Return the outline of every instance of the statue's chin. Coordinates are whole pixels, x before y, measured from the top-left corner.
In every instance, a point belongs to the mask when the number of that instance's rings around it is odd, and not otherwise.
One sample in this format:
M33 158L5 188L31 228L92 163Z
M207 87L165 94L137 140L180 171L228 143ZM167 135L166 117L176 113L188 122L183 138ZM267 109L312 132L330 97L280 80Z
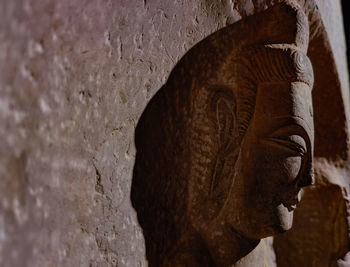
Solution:
M281 233L291 229L293 222L293 215L294 211L288 211L288 209L282 204L280 204L277 208L279 217Z
M272 236L283 233L291 229L292 228L293 220L293 215L294 211L290 211L282 204L277 207L277 219L274 224L270 225L271 226L266 227L265 231L263 231L261 238Z
M254 239L260 239L272 236L283 233L291 229L293 221L293 215L294 211L292 210L290 211L282 204L275 208L274 212L270 213L269 217L264 217L264 223L257 224L253 225L246 224L241 228L235 228L244 236Z

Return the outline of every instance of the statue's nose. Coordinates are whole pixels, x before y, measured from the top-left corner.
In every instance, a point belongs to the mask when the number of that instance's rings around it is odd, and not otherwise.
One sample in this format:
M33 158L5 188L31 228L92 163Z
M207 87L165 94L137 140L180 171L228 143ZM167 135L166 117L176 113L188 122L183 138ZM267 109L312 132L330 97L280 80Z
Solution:
M298 186L299 188L304 187L311 185L315 183L314 175L313 172L308 172L307 174L306 172L298 182Z

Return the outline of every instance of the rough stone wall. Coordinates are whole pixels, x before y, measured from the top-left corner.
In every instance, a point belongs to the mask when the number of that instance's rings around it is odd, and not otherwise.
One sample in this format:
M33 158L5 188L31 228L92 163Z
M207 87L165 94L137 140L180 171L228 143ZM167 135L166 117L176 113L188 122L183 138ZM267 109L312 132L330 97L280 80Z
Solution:
M135 152L134 145L134 129L140 115L148 101L166 80L169 73L181 56L194 44L227 23L229 18L240 18L230 8L224 15L205 1L120 0L116 1L49 0L37 1L11 0L0 3L0 164L0 266L145 266L143 237L130 202L130 189Z
M143 236L130 203L130 188L135 154L134 141L134 130L139 117L149 100L164 83L173 67L191 46L218 29L265 8L265 1L153 0L118 0L114 1L54 0L31 1L27 0L0 1L0 226L0 266L146 266ZM334 42L334 47L343 45L343 41Z

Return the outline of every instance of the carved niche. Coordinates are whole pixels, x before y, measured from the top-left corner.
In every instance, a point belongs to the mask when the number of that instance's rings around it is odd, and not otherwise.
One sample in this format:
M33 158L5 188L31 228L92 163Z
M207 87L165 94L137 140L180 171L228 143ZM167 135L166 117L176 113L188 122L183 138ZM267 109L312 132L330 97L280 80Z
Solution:
M265 262L254 255L260 239L287 231L291 228L295 206L299 202L301 188L313 182L313 154L314 130L311 93L313 84L313 73L311 63L306 55L309 35L307 18L297 5L289 3L281 3L263 12L247 18L216 32L193 47L174 68L167 82L150 101L141 117L136 129L135 139L137 151L131 195L133 205L137 211L139 222L144 232L147 256L150 266L260 266Z

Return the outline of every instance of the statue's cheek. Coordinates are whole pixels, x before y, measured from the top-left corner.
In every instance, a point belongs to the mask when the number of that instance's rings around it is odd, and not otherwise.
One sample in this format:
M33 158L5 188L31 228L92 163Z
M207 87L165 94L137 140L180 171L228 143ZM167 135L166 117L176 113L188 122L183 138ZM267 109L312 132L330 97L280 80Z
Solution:
M288 184L294 183L298 176L299 175L302 164L302 160L301 156L290 156L283 159L282 158L281 167L281 173L283 177L285 180Z
M254 159L252 177L255 177L253 182L257 185L258 188L263 189L263 192L271 197L271 194L280 194L284 192L282 191L289 190L297 184L298 177L300 177L303 163L303 157L300 155L292 155L275 147L261 146L258 153L256 153Z

